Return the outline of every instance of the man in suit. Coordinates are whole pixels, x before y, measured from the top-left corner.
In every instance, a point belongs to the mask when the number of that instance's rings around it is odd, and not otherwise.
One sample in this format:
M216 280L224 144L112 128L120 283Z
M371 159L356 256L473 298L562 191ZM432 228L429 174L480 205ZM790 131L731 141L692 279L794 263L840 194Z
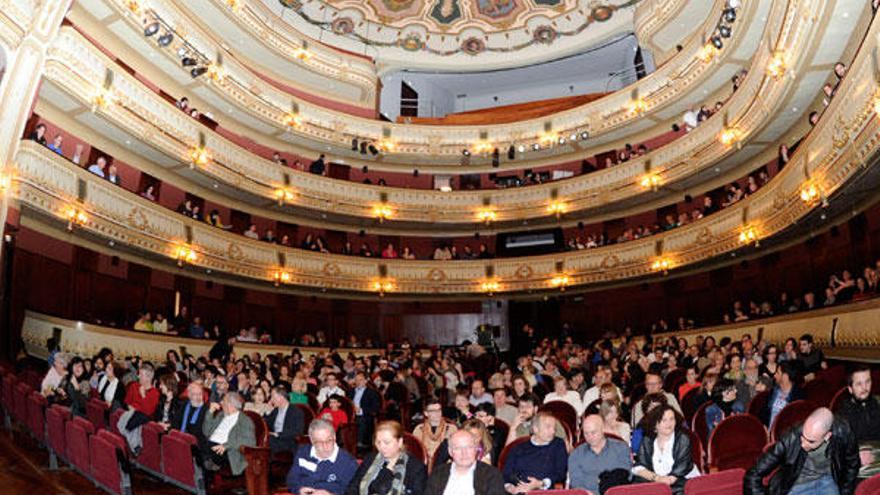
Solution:
M302 434L304 427L304 415L299 408L291 405L287 397L287 391L282 385L272 388L270 403L274 408L265 419L270 430L269 437L269 446L272 453L283 452L294 452L297 446L297 437Z
M207 407L204 402L204 389L201 383L197 382L191 382L187 387L187 394L188 400L180 405L173 411L170 423L160 423L167 431L169 428L193 435L197 438L200 447L205 445L206 439L203 429L204 420L208 414Z
M427 482L424 495L464 494L483 495L505 495L504 483L500 471L494 467L478 460L482 455L480 443L476 437L466 430L459 430L450 437L449 444L449 453L453 461L435 467Z
M355 386L353 390L349 393L349 397L352 401L355 407L355 412L357 428L357 439L358 447L369 447L372 443L373 429L375 418L378 413L381 406L381 401L377 392L367 386L368 380L366 374L362 371L358 371L354 377Z
M250 418L242 412L243 402L241 396L236 392L229 392L224 395L221 403L211 403L207 415L203 421L203 431L207 439L206 449L202 451L204 462L204 467L209 471L218 471L223 463L228 462L233 475L238 476L244 472L247 463L240 451L241 445L256 446L255 426ZM222 414L215 413L222 408Z

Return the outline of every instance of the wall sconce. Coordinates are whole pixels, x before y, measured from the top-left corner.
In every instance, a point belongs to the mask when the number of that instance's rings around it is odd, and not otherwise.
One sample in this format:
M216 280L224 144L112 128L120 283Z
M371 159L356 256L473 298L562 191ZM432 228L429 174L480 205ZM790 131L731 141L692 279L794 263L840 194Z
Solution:
M283 117L282 121L283 125L288 128L295 128L301 126L302 120L298 113L289 112Z
M768 75L775 79L782 77L787 71L787 65L786 67L784 52L780 51L776 51L770 60L767 67L767 71Z
M227 76L227 72L219 61L210 63L207 67L207 74L210 79L215 82L219 82L223 80Z
M278 202L278 206L282 206L286 203L292 202L296 195L291 190L284 188L280 188L275 190L275 196Z
M92 103L91 110L93 113L100 109L101 110L105 110L109 106L115 103L115 97L112 91L108 89L101 89L92 99Z
M500 289L500 285L497 281L493 280L487 280L481 284L481 290L489 296L493 296Z
M661 184L661 180L658 174L653 173L649 173L642 178L640 182L641 187L647 189L649 188L654 191L658 190Z
M382 279L374 282L373 285L373 289L378 293L380 297L384 297L385 293L394 291L395 287L393 280L387 279Z
M739 131L736 129L731 127L727 127L722 130L721 134L719 135L719 139L722 144L726 146L730 146L739 140Z
M647 105L646 101L642 98L638 98L630 101L627 107L629 112L635 115L639 115L643 113L647 110Z
M6 192L12 185L12 177L10 174L0 173L0 191Z
M706 43L700 50L697 56L701 61L705 62L709 62L713 59L716 54L718 50L715 46L710 43Z
M239 11L240 5L238 0L226 0L227 5L232 11L237 12Z
M550 280L550 284L555 288L559 288L563 293L570 281L569 277L564 274L559 274Z
M140 13L141 9L141 6L138 0L128 0L125 2L125 6L129 12L136 15Z
M396 144L393 140L389 139L382 139L377 143L376 147L381 151L387 153L393 152L396 148Z
M800 197L802 201L808 204L812 204L819 200L821 196L821 193L818 186L814 182L810 181L803 185L800 191Z
M278 287L282 284L287 284L291 282L292 276L290 272L282 270L278 270L273 273L274 286Z
M497 218L497 213L493 210L488 208L479 211L477 216L479 220L487 224L489 224Z
M550 214L554 214L558 220L566 210L566 206L564 202L560 201L555 201L548 204L547 210Z
M88 217L84 211L78 208L74 207L69 207L66 213L66 216L68 221L67 228L68 231L73 231L75 226L84 226L88 221Z
M307 40L303 40L300 47L294 50L293 54L294 58L298 59L305 62L309 60L313 56L309 50L309 45Z
M751 227L747 227L740 233L739 238L740 243L744 245L748 245L754 243L755 247L759 247L759 238L756 228L749 226Z
M201 147L195 147L191 150L190 155L190 169L193 169L197 166L203 167L210 163L211 158L209 153L205 148L200 146Z
M651 266L651 270L657 272L661 272L665 275L667 275L671 262L666 258L659 258L653 262Z
M182 267L186 264L191 264L195 262L197 258L197 254L190 246L182 245L177 248L175 253L177 261L178 266Z
M878 91L877 95L875 95L873 102L873 107L876 114L880 115L880 91Z
M386 220L390 219L393 215L393 211L390 207L383 203L383 204L375 206L373 209L373 215L377 218L380 223L382 223Z
M477 141L472 147L472 154L477 154L490 153L495 148L492 144L487 141Z

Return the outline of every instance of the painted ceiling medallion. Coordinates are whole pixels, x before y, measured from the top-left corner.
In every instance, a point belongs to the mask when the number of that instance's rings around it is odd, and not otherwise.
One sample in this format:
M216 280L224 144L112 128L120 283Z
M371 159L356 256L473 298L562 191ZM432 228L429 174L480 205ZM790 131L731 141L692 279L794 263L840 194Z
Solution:
M400 45L404 50L411 51L417 51L422 49L424 45L421 39L421 37L416 34L410 34L400 40Z
M535 29L534 34L534 39L539 42L545 44L551 44L555 40L556 36L556 31L550 26L545 25L539 27Z
M485 51L486 47L485 43L482 39L475 37L471 37L464 40L461 46L464 53L468 55L477 55Z
M354 28L354 22L352 18L348 17L341 17L336 19L332 22L331 27L334 33L341 35L347 35L353 32Z
M605 22L609 20L613 15L615 9L611 6L607 5L597 5L592 8L591 12L591 16L595 21L600 22Z

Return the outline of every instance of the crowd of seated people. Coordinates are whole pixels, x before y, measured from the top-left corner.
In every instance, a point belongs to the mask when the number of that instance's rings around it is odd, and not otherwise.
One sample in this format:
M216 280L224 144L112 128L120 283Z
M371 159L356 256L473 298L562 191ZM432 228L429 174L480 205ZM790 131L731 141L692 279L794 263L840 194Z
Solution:
M210 475L226 465L235 476L243 472L247 462L237 447L254 444L254 423L243 411L252 411L263 417L270 432L270 450L294 454L286 482L293 493L388 493L408 487L416 493L437 493L471 482L478 493L517 494L566 485L599 493L608 487L636 482L661 482L680 495L687 480L702 474L691 458L691 440L680 404L687 392L696 389L695 404L709 403L705 418L709 431L730 415L743 414L752 396L766 390L771 394L760 417L768 426L786 405L804 396L801 383L815 379L829 365L809 333L793 343L770 342L745 335L739 340L706 338L633 339L584 341L570 328L551 337L540 337L529 324L515 338L517 348L509 358L484 360L489 355L475 342L444 348L401 344L358 357L335 352L305 357L297 348L288 354L236 354L236 338L220 338L205 356L183 355L169 349L165 363L146 363L136 356L117 357L107 348L88 358L53 351L41 391L51 402L69 405L74 415L85 415L84 403L92 392L110 407L125 410L117 425L136 456L140 448L140 428L148 421L194 434L199 440L200 461ZM869 396L871 374L861 367L850 375L851 401L842 409L852 427L809 419L803 428L811 434L837 436L846 451L831 454L859 458L854 446L875 440L880 427L877 400ZM405 424L435 462L429 477L422 460L402 449ZM796 482L805 486L826 475L842 489L855 482L858 461L844 476L819 465L819 476ZM575 426L539 406L556 402L567 403L577 418ZM340 443L341 427L357 423L357 447L348 453ZM666 377L676 369L687 370L686 380L672 394L663 388ZM768 453L757 462L757 472L777 467L780 460ZM293 404L318 403L312 423L305 424L302 410ZM312 445L297 445L296 438L307 432ZM874 463L874 451L864 451L862 464ZM507 446L506 462L500 470L498 459ZM815 413L827 420L827 408ZM635 395L643 383L644 396Z

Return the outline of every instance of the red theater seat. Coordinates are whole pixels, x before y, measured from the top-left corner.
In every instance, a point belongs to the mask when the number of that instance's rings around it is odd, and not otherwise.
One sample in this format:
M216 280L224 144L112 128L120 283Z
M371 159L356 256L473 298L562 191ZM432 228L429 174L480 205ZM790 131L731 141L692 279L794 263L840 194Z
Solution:
M738 468L747 469L752 467L767 443L767 431L762 422L756 417L750 414L738 414L726 418L717 425L710 436L708 448L708 459L707 463L710 470L725 470Z
M52 468L57 468L57 457L67 459L66 424L71 416L70 409L57 405L53 405L47 409L46 415L47 431L47 444L50 450L50 464Z
M304 425L307 427L312 421L316 415L315 411L307 404L302 404L300 403L295 405L303 414Z
M409 454L422 461L427 466L429 461L427 451L421 441L415 436L413 434L404 432L403 437L403 442L405 447Z
M198 449L197 439L193 435L175 430L170 430L168 434L164 435L161 440L162 464L162 471L167 481L186 490L193 492L204 493L205 487L201 467L196 464L194 450Z
M122 495L131 494L130 468L126 455L126 441L118 434L103 429L89 437L91 476L93 481L100 487L113 494Z
M556 490L535 490L528 493L531 495L594 495L590 491L582 489L558 489Z
M875 495L880 493L880 473L862 482L858 485L854 495Z
M673 495L670 486L662 483L636 483L638 484L627 485L614 487L606 491L604 495Z
M741 495L743 492L743 481L746 470L739 468L709 474L686 481L684 495Z
M835 395L839 387L831 384L831 383L821 378L818 378L804 384L804 392L806 396L806 399L812 401L821 406L828 407Z
M90 473L89 440L89 436L94 434L94 426L86 419L79 417L75 417L66 423L65 428L66 436L67 460L70 465L81 474L88 477Z
M48 406L48 400L36 391L32 391L28 398L27 406L28 426L32 434L40 444L46 443L46 409Z
M103 400L96 398L90 398L86 404L86 416L92 423L96 429L100 429L107 428L107 417L109 410L109 408ZM115 427L110 430L115 432Z
M2 395L3 405L6 415L10 418L14 417L14 390L17 383L17 379L15 375L11 374L7 374L3 376L2 384L3 382Z
M517 446L530 440L530 436L523 436L515 439L508 444L504 447L499 455L498 464L498 468L502 471L507 457L512 449Z
M162 470L162 461L161 438L165 431L163 427L157 423L153 422L149 422L142 427L142 448L135 461L138 466L154 475L161 476ZM122 447L125 448L124 442Z
M832 412L836 413L843 403L846 400L850 397L850 393L847 387L843 387L836 392L830 403L829 407L832 411Z
M690 390L681 398L680 404L684 417L689 425L698 407L696 404L696 398L701 388L697 387Z
M33 390L31 386L21 380L15 385L14 395L15 395L13 408L15 419L21 424L28 425L28 397Z
M702 445L708 445L708 441L709 431L706 419L706 410L713 403L710 401L702 404L697 409L691 421L691 431L695 433Z
M819 407L818 403L808 400L797 400L787 405L779 412L770 428L770 441L774 442L788 431L792 427L799 423L804 421L813 411Z
M705 468L704 445L693 431L687 430L691 444L692 460L695 466L702 472L706 472Z
M577 411L567 402L556 400L544 404L540 406L539 410L548 412L549 413L562 423L573 440L574 434L572 434L578 430L577 419Z
M118 429L118 423L121 416L126 412L121 408L117 408L110 416L108 427L109 431L121 434Z
M750 401L747 407L747 412L752 415L759 418L761 417L762 411L766 405L769 398L770 392L765 390L765 391L757 393Z

